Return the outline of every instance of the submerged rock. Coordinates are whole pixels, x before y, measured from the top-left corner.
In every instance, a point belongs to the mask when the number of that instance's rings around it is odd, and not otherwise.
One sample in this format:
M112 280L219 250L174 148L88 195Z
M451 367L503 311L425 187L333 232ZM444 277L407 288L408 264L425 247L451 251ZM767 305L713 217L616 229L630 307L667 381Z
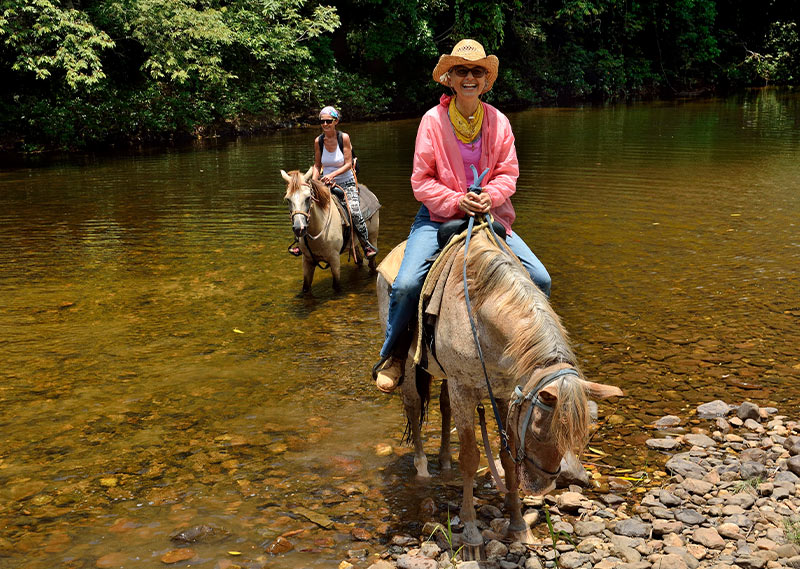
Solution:
M200 542L209 543L221 541L228 537L231 534L227 530L210 525L202 524L188 529L182 530L170 536L170 540L180 543L195 543Z

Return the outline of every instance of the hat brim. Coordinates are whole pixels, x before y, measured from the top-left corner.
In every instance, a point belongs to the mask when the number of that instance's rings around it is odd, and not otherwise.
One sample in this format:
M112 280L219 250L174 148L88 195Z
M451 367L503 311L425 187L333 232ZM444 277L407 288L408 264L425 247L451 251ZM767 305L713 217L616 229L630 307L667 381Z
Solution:
M446 81L446 74L452 67L465 64L482 67L487 70L487 84L482 93L488 92L492 87L498 75L499 61L497 57L493 55L489 55L483 58L477 59L469 59L459 56L446 54L439 57L439 61L433 71L433 80L443 85L449 86Z

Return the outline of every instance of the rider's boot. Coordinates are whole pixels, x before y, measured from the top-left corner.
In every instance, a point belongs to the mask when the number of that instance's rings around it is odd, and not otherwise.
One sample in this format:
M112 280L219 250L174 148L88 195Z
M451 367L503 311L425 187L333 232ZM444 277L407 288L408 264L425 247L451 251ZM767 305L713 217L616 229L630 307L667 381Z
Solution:
M376 385L379 390L385 393L392 393L399 384L403 373L403 361L397 358L391 357L377 374L376 381Z

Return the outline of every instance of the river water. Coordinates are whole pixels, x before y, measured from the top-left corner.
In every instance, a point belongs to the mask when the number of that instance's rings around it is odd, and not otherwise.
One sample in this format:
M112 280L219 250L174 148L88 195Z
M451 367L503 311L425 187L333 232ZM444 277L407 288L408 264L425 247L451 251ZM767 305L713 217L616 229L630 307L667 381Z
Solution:
M95 155L9 166L0 171L0 537L0 566L30 569L161 566L160 557L182 545L169 537L204 523L226 533L193 545L192 567L335 567L352 550L383 551L386 535L418 532L432 502L441 522L459 498L457 483L437 475L428 486L410 481L411 457L400 442L404 424L399 397L378 394L368 374L382 341L374 296L374 275L348 262L343 269L343 294L332 292L329 273L318 271L310 295L300 298L300 260L285 254L292 236L280 170L308 168L317 129L293 129L266 136L152 153ZM605 107L538 109L511 114L521 167L514 225L552 273L554 306L570 333L587 377L623 387L626 398L600 405L602 424L590 446L611 456L592 455L597 471L605 475L621 468L656 472L664 457L643 447L653 421L668 412L689 418L697 404L719 398L735 403L748 399L797 417L800 400L800 92L764 90L732 98ZM352 137L362 165L361 179L382 199L380 257L405 237L416 207L408 183L417 120L341 125ZM437 445L435 409L425 435L431 454Z

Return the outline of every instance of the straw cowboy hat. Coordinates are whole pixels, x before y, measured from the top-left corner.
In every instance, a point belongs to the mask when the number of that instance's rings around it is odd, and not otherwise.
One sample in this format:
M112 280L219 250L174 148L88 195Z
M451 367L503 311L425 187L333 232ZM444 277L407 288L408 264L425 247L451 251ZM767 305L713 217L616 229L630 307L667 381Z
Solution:
M484 48L479 42L471 39L464 39L457 43L450 54L441 55L438 63L433 71L433 80L448 87L448 72L452 67L460 65L479 66L487 69L487 83L483 93L488 92L492 87L497 77L499 64L498 58L493 55L486 55Z

